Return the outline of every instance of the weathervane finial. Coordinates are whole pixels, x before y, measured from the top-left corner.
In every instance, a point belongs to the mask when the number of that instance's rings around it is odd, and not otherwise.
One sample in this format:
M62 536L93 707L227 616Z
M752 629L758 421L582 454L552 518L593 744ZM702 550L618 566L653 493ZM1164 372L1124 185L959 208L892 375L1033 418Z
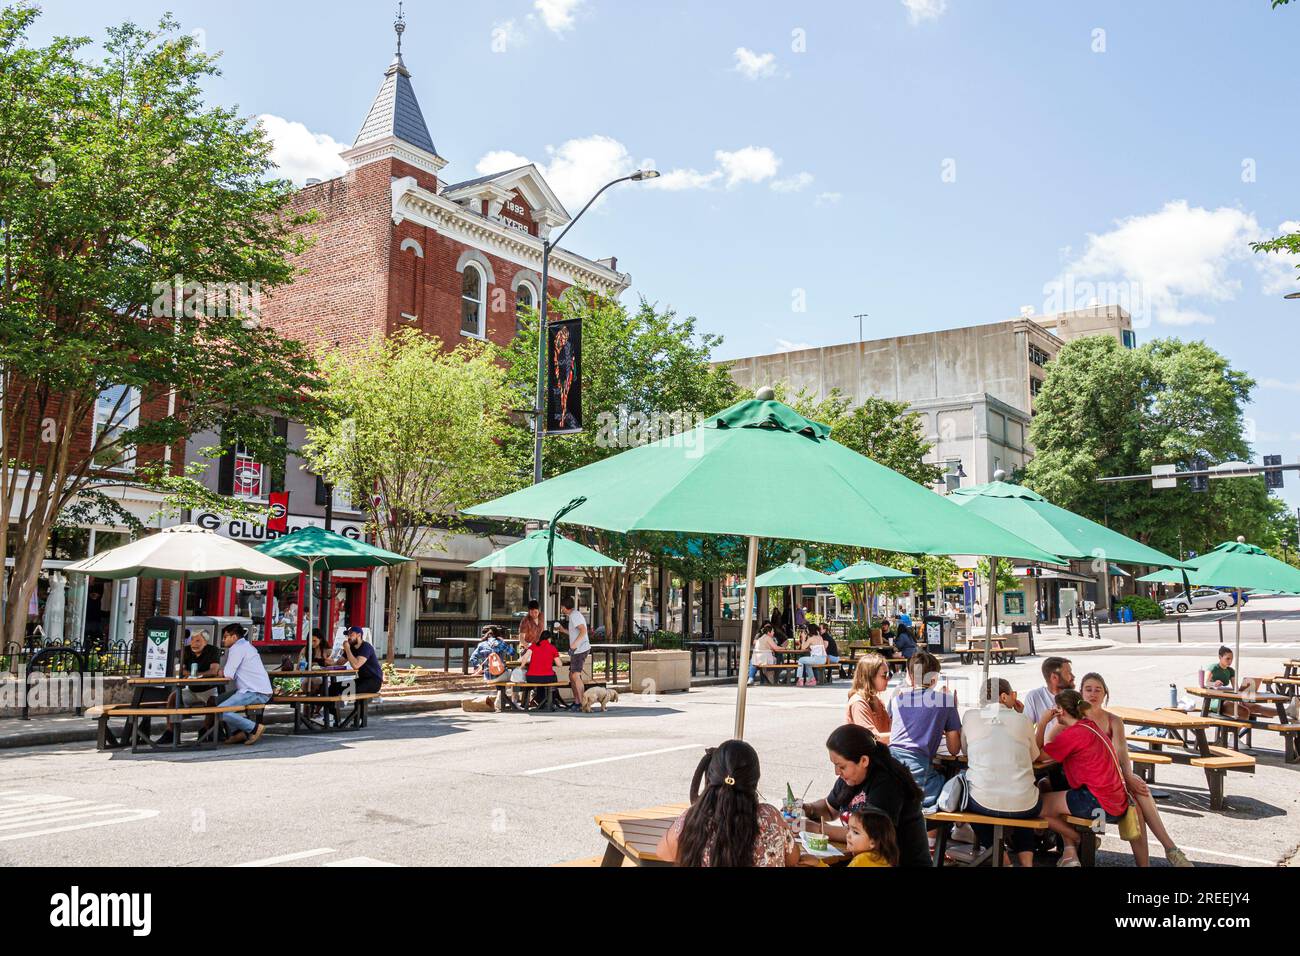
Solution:
M397 54L400 58L401 52L401 48L402 36L406 28L405 19L403 9L403 0L399 0L399 11L394 23L394 30L397 36Z

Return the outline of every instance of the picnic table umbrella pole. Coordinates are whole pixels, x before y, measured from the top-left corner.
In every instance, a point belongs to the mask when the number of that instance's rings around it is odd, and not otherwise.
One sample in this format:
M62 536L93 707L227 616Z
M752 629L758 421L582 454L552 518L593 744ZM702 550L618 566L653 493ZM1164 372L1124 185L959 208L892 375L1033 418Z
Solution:
M749 671L751 666L755 588L755 579L757 574L758 538L750 535L748 543L746 582L743 612L736 713L734 738L738 740L744 740L744 725Z
M997 556L989 556L989 593L986 613L983 670L983 682L977 697L981 702L987 692L991 659L993 616L996 610Z

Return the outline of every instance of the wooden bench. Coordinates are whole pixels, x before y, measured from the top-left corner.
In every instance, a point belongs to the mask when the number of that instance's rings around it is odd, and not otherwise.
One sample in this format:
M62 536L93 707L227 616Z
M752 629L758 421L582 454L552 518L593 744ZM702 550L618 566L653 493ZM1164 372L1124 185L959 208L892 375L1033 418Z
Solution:
M934 822L957 824L986 825L993 827L993 842L988 864L994 867L1002 867L1002 838L1007 829L1027 829L1037 831L1049 830L1049 823L1044 818L1012 819L971 813L937 811L926 816L927 825ZM1098 834L1091 819L1069 816L1066 821L1077 830L1081 838L1078 853L1080 864L1086 867L1094 867L1098 840ZM950 827L939 827L932 864L937 868L945 865L950 831Z
M758 672L761 681L775 685L787 682L787 678L797 670L798 665L793 663L781 663L779 664L762 664L754 665Z
M489 682L488 687L497 691L496 712L512 711L517 712L526 712L527 706L521 708L515 704L511 691L522 691L545 690L544 701L544 709L549 713L554 713L556 703L565 706L559 691L570 686L568 682L555 681L540 683L516 682ZM584 679L583 685L586 689L608 686L602 681L589 681Z
M333 730L346 729L357 730L368 726L368 703L380 697L380 693L348 693L332 695L302 695L276 694L269 703L292 706L294 715L293 733L297 735L301 731L309 733L327 732L331 729L330 719L333 715ZM343 718L339 717L338 708L340 704L352 704L351 708ZM321 706L321 719L317 720L311 716L309 708Z
M107 731L106 724L109 717L123 717L128 719L130 730L131 752L137 754L141 741L152 749L161 749L141 731L143 720L155 717L176 718L176 726L172 736L171 749L179 750L180 724L187 717L216 717L231 713L255 713L260 717L266 705L256 704L233 706L199 707L170 707L151 705L108 707L100 715L101 735ZM221 723L218 719L198 735L195 745L201 749L205 744L215 746L217 742Z
M954 652L958 654L962 664L972 664L981 661L985 652L982 646L963 645L954 648ZM1005 664L1015 664L1017 659L1018 650L1014 648L999 648L995 647L988 653L992 663Z

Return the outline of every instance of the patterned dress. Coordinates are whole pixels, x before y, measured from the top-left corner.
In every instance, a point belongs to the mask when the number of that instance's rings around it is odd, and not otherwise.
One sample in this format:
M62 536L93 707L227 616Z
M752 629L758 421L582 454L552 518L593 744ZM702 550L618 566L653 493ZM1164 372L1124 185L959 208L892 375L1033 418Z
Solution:
M776 808L768 804L759 804L759 833L755 843L753 860L756 867L786 867L786 855L796 844L796 838ZM671 832L679 841L686 814L682 814L674 823ZM703 867L711 866L710 853L706 847L703 857Z

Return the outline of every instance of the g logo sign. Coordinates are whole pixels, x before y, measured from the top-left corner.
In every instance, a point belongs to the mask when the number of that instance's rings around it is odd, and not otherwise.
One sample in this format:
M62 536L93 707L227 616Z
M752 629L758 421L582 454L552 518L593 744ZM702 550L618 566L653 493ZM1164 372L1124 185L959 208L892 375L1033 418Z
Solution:
M279 521L287 517L287 508L283 503L277 502L270 506L270 517L274 520Z

